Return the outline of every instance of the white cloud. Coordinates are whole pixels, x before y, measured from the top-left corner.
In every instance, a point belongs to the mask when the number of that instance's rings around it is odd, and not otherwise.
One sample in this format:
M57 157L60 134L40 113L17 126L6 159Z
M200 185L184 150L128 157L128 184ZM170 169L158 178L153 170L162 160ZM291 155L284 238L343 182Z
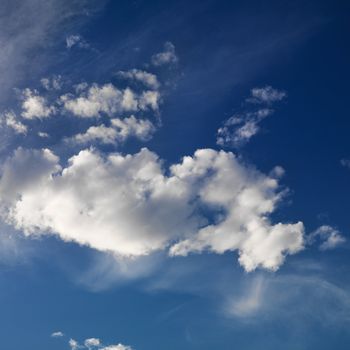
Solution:
M57 332L53 332L51 335L51 337L58 338L59 337L63 337L64 336L63 332L59 331L55 331Z
M317 238L319 238L322 242L319 246L320 250L328 250L333 249L344 243L345 243L346 240L344 236L336 229L331 226L327 225L323 225L309 235L309 239L310 243L314 243L312 242Z
M76 135L72 138L68 140L78 143L84 144L92 142L100 142L104 144L115 144L119 142L123 142L130 137L134 137L141 140L146 141L150 138L155 130L154 126L149 120L145 119L137 119L133 116L122 119L117 118L111 119L111 126L108 127L104 125L93 126L88 128L88 129L85 133L81 133Z
M111 120L111 125L116 129L118 134L118 138L122 141L131 136L137 137L138 139L146 141L150 138L155 129L154 125L150 121L146 119L137 119L133 116L122 119L116 118Z
M88 349L95 347L97 347L101 345L101 343L100 339L96 338L89 338L84 341L84 343L85 347L90 348Z
M89 48L90 46L82 37L81 35L71 35L67 37L66 38L66 46L69 50L70 49L75 46L79 47L80 48Z
M160 95L158 91L144 91L139 97L138 105L139 109L144 111L148 109L153 109L151 110L157 111L159 107Z
M160 96L157 91L144 91L140 95L128 88L121 90L110 84L106 84L101 86L94 84L86 91L82 91L78 97L71 95L65 95L61 96L61 100L64 104L64 108L76 116L88 118L100 116L101 112L111 116L116 113L129 112L135 112L141 110L147 110L149 109L154 111L158 110L158 107Z
M23 123L19 121L16 115L13 111L7 111L2 114L2 123L8 127L14 130L15 133L20 134L26 134L28 130L27 126L23 124Z
M79 344L76 340L72 339L70 339L68 343L71 349L72 350L76 350L83 347L80 345Z
M285 91L278 90L273 88L270 86L264 86L266 87L258 88L253 88L251 91L251 97L247 99L248 102L255 103L262 103L269 104L283 100L287 95Z
M96 338L91 338L85 339L84 344L85 345L80 345L79 342L71 338L68 343L71 349L71 350L86 349L90 350L94 349L103 350L133 350L130 346L124 345L120 343L119 344L111 345L103 345L100 339Z
M148 72L136 69L131 69L133 70L126 71L122 71L118 72L118 76L119 76L126 79L134 80L138 81L142 83L146 86L153 89L157 89L161 86L158 80L156 75Z
M99 350L131 350L133 349L129 346L124 345L119 343L119 344L114 345L110 345L102 348Z
M265 118L273 113L273 110L265 108L258 110L254 112L248 112L237 115L235 115L224 122L223 126L218 129L217 134L217 144L221 146L228 147L239 147L243 145L248 142L251 138L259 132L260 128L259 123Z
M264 107L254 110L250 110L237 114L226 120L218 130L216 143L221 146L226 147L232 147L237 148L245 144L261 130L259 125L262 120L273 113L273 109ZM268 105L269 107L272 103L277 102L283 99L287 96L286 92L275 89L270 86L266 86L262 88L253 88L251 91L251 96L245 100L250 103Z
M193 157L184 157L181 163L172 165L167 173L156 154L144 149L133 155L111 154L105 157L93 150L85 150L70 159L67 168L61 169L58 158L48 150L38 150L34 151L18 149L12 158L8 159L3 168L0 187L2 214L5 220L28 235L55 234L65 241L72 241L103 251L111 252L118 256L131 257L146 255L158 250L170 249L170 255L180 255L207 250L221 254L227 251L239 251L239 263L248 271L261 267L275 271L282 263L286 255L295 253L303 248L303 224L299 222L294 224L272 224L268 217L274 211L281 196L276 179L264 175L241 164L232 153L207 149L196 151Z
M89 127L85 133L80 133L69 139L66 140L70 141L74 141L75 143L79 143L84 144L97 141L100 142L104 144L115 144L117 140L117 131L113 128L112 127L108 127L102 124L102 125L95 126Z
M49 134L45 132L38 132L38 136L42 138L49 138Z
M50 78L42 78L40 81L42 85L45 89L49 91L52 90L60 90L62 87L62 77L58 75Z
M28 119L33 119L38 118L40 119L49 117L55 112L55 108L53 106L49 106L45 98L39 95L37 91L26 88L23 92L23 97L22 95L23 100L22 105L23 112L21 114L23 118Z
M175 46L170 42L166 42L164 45L164 50L152 56L151 60L153 65L158 66L159 66L167 64L172 64L177 62L178 58L175 52Z

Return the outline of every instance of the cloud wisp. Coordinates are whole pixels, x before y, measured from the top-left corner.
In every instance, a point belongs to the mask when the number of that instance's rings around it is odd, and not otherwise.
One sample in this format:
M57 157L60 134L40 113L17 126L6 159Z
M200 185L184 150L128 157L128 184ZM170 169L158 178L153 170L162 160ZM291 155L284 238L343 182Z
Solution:
M51 335L51 337L55 338L59 338L64 336L64 333L60 331L55 331L57 332L53 332Z
M152 64L155 66L161 66L165 65L174 64L178 62L178 58L175 51L175 47L173 43L167 41L164 45L164 49L163 51L153 55L151 59Z
M66 37L66 45L67 49L72 49L73 47L77 47L85 49L90 48L90 46L88 42L80 35L78 34L73 34L75 35L70 35Z
M147 119L137 119L133 115L125 119L115 118L111 119L109 127L103 124L89 127L86 132L78 134L65 140L68 142L72 142L78 144L86 144L98 141L103 144L111 144L115 145L123 142L130 137L134 137L142 141L148 141L152 136L155 130L155 126Z
M248 109L234 115L225 121L224 121L222 126L217 130L217 144L223 147L229 147L238 148L245 145L254 136L260 131L260 123L267 117L273 114L275 110L271 109L271 105L282 100L287 96L286 92L272 88L271 86L266 86L261 88L252 88L250 96L246 100L248 107ZM258 104L258 108L254 107Z
M1 122L2 126L5 126L11 129L17 134L21 134L26 135L28 131L28 127L19 120L19 119L13 111L5 111L1 116Z
M320 240L319 249L322 250L330 250L338 247L345 243L346 241L345 237L335 228L331 226L327 225L322 225L314 231L308 236L308 239L310 243L314 243L316 240Z

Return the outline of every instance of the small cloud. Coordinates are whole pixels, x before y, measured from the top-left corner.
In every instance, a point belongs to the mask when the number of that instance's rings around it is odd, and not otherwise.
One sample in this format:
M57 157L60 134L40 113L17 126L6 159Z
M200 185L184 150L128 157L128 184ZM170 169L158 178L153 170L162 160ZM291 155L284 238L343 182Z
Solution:
M62 78L60 75L49 78L42 78L40 81L42 85L47 91L54 90L59 90L61 89L63 84L62 82Z
M72 350L76 350L84 347L80 345L79 344L76 340L75 340L71 338L68 343L71 349Z
M259 104L263 103L268 104L269 104L283 100L287 95L285 91L275 89L270 86L264 86L266 87L258 88L253 88L251 91L251 95L247 100L247 102Z
M49 138L49 134L45 132L38 132L38 136L42 138Z
M78 343L79 342L71 338L68 343L71 349L72 350L84 349L91 350L95 348L101 350L133 350L130 346L124 345L120 343L111 345L103 345L101 340L97 338L89 338L85 339L84 344L82 345Z
M107 126L103 124L89 127L85 133L78 134L66 140L76 142L74 143L82 144L94 142L99 142L103 144L116 144L120 142L123 142L130 137L134 137L142 141L148 141L152 136L155 130L155 128L151 121L147 119L138 119L133 116L123 119L115 118L111 119L111 125Z
M156 75L148 72L136 69L131 69L133 70L125 71L121 71L117 73L118 76L125 79L133 80L141 82L141 83L150 88L154 89L158 89L160 85Z
M100 117L101 113L111 115L118 113L133 112L143 112L149 110L158 112L160 100L160 94L158 91L150 90L146 90L141 93L137 93L129 88L119 89L111 84L105 84L101 86L93 83L88 89L86 88L77 96L70 94L62 95L59 102L63 103L63 108L77 117L90 118Z
M280 101L287 96L286 92L272 88L271 86L266 86L262 88L255 88L251 89L251 94L245 101L249 103L262 105L258 110L255 106L252 110L250 105L245 111L236 114L224 122L217 132L217 144L223 147L233 147L237 148L242 146L245 144L260 131L260 122L268 116L274 113L274 109L270 108L272 103Z
M25 125L20 121L18 119L16 115L13 111L6 111L8 112L4 112L1 116L1 123L6 126L10 128L17 134L26 134L28 130L27 126Z
M22 96L23 101L22 104L22 110L23 110L21 114L23 118L28 119L34 119L39 118L37 119L47 118L56 112L55 106L49 106L45 97L39 95L37 91L27 88L23 91Z
M51 337L56 338L63 337L64 335L64 333L60 331L55 331L57 332L53 332L51 335Z
M341 165L345 167L350 168L350 159L341 159L340 164L341 162Z
M178 62L178 58L175 52L175 46L170 42L166 42L164 45L164 49L163 51L153 55L151 59L152 64L155 66L161 66L167 64L173 64Z
M96 338L89 338L84 341L85 348L86 346L88 349L102 345L101 344L101 343L100 339Z
M331 226L327 225L323 225L310 234L309 239L309 243L313 243L317 238L323 243L320 243L319 248L321 250L328 250L333 249L344 243L345 243L346 239L345 238L338 230Z
M272 178L279 179L284 176L285 172L284 168L280 166L275 166L270 173L270 175Z
M82 37L81 35L71 35L67 37L66 38L66 46L69 50L70 49L75 46L79 47L80 48L89 48L90 46Z
M245 144L255 135L259 132L260 128L259 123L265 118L273 113L273 110L269 109L260 109L254 112L248 112L233 116L224 122L223 126L218 129L217 134L217 144L224 147L233 147L237 148Z
M134 350L129 346L127 346L119 343L119 344L114 345L110 345L102 348L99 350Z

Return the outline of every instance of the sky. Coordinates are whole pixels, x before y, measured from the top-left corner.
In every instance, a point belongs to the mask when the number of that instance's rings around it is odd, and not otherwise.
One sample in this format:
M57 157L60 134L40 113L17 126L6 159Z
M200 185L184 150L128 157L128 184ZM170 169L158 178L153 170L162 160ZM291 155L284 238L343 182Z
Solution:
M350 340L350 261L349 250L350 206L349 77L349 3L345 1L257 1L34 0L3 0L0 5L0 261L0 340L2 349L75 350L223 349L258 350L349 349Z

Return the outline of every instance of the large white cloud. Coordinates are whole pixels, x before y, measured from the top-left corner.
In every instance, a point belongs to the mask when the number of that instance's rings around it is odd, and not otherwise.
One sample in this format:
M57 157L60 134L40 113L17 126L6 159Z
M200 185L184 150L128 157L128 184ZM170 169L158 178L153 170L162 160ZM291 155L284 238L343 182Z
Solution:
M0 183L1 209L4 219L28 235L56 234L65 241L72 241L103 251L108 251L120 256L143 256L162 249L169 249L170 255L184 255L205 250L221 253L228 251L239 251L239 262L249 271L259 267L275 270L282 264L286 255L295 253L303 248L303 223L273 225L268 218L281 198L277 180L242 165L232 153L207 149L196 151L193 157L184 157L181 163L172 165L168 171L164 169L156 154L146 149L132 155L111 154L106 157L91 149L82 151L70 159L67 166L61 169L58 157L48 150L27 150L19 148L3 167Z

